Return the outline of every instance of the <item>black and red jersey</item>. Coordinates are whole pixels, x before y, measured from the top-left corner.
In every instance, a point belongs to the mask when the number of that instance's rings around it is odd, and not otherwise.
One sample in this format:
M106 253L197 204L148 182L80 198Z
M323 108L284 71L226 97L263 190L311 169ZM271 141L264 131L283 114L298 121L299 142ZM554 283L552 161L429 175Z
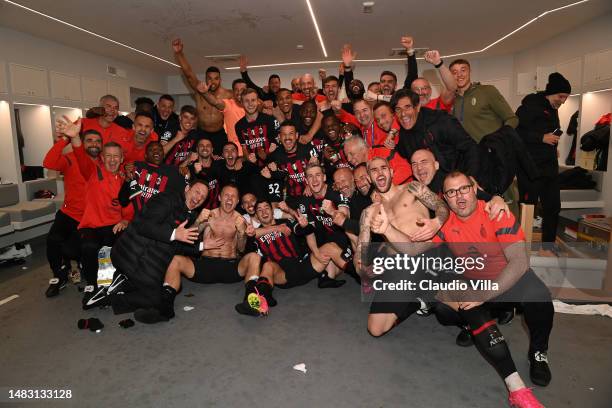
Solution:
M166 164L177 166L179 166L181 162L185 160L191 152L196 152L197 144L200 140L206 136L204 132L198 129L192 129L185 138L176 143L167 155L166 154L165 160Z
M281 222L277 222L277 225L284 224L288 226L294 233L287 235L279 231L270 232L255 239L255 243L258 253L267 260L279 263L278 262L284 259L301 259L305 253L303 247L295 235L302 235L302 228L295 222L285 220Z
M257 153L257 149L263 149L267 156L271 143L278 143L279 122L272 116L262 113L258 113L256 119L250 122L244 117L237 122L235 126L236 133L241 145L246 147L248 153ZM258 164L261 168L265 163L258 159Z
M286 202L289 206L298 212L307 216L308 220L314 226L316 235L332 233L339 230L338 226L334 225L332 217L326 213L322 211L321 207L324 200L330 200L336 208L343 207L349 207L348 199L338 192L333 190L328 186L325 195L321 198L303 196L295 197L287 197Z
M306 166L312 157L318 157L317 151L311 143L305 144L297 143L297 147L294 153L288 153L281 144L268 158L268 162L275 163L279 171L273 172L273 179L279 179L286 180L286 195L296 197L302 195L306 186L305 175Z
M128 206L130 201L132 202L136 213L140 212L151 197L167 190L184 191L186 184L184 177L180 175L176 167L164 164L158 166L146 162L138 161L134 163L134 179L125 181L119 193L119 200L122 206Z
M199 173L195 171L194 166L190 164L189 168L192 178L198 178L206 181L208 188L208 196L203 204L203 208L212 209L219 207L219 196L221 184L219 168L214 161L211 166L207 168L203 168Z

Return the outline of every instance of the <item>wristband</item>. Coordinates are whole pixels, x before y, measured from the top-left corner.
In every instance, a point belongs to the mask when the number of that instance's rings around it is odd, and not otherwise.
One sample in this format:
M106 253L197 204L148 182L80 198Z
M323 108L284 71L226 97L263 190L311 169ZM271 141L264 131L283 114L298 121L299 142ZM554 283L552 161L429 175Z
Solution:
M441 58L440 63L434 65L435 68L437 69L441 67L444 63L444 62Z

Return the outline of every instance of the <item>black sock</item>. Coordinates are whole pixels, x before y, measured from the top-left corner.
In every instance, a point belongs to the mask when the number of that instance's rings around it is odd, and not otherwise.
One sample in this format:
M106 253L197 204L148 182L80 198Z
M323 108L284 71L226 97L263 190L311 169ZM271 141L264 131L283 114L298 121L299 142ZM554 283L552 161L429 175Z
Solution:
M169 319L175 316L174 309L174 301L178 292L172 287L168 285L164 285L162 288L161 301L160 313Z
M344 280L337 280L330 277L326 271L324 271L319 275L318 280L318 287L321 288L337 288L345 284L347 282Z
M256 283L256 287L260 294L265 297L269 307L273 307L277 305L277 301L273 298L272 294L273 286L266 277L260 277Z
M246 301L249 294L255 292L257 281L253 279L249 279L245 284L245 292L244 296L243 301Z

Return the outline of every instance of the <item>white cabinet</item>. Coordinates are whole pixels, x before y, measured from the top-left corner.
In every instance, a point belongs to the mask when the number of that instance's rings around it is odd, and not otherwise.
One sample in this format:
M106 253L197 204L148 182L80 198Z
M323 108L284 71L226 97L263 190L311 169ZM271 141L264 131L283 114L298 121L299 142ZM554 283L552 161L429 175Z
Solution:
M82 77L81 81L83 97L83 101L86 102L91 103L97 106L100 98L108 93L108 88L107 81L98 79Z
M5 70L6 66L4 62L0 62L0 93L8 93L7 83L6 78L6 72Z
M612 80L612 49L611 49L585 55L585 71L584 80L585 84L595 84L606 81Z
M581 91L582 79L582 67L581 58L577 58L556 65L556 70L560 73L571 83L572 93L578 93Z
M115 96L119 101L119 111L131 111L130 94L130 89L127 81L109 80L108 83L108 93Z
M56 72L50 72L51 94L54 99L59 99L71 101L81 101L81 82L79 77L80 76Z
M47 78L47 70L40 68L10 63L10 67L11 87L13 94L34 97L45 98L49 97Z

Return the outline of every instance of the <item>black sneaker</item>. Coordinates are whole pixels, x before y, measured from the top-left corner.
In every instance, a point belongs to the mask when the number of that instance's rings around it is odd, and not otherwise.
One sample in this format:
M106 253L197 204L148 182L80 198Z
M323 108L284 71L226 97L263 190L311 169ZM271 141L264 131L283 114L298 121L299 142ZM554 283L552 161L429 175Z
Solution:
M419 303L419 308L416 312L416 314L422 317L426 317L432 314L433 312L433 303L428 303L421 299L422 298L416 298Z
M108 295L118 293L122 291L122 287L126 284L128 280L126 276L123 274L119 273L115 273L115 274L111 283L108 287L107 289L107 293Z
M473 339L471 334L468 329L464 327L457 336L456 339L456 343L458 346L465 347L469 347L473 345Z
M547 354L548 353L544 352L537 351L529 356L530 368L530 378L533 383L540 386L546 386L550 383L551 379L551 373L548 362L547 358Z
M87 285L84 290L84 295L82 303L83 310L87 310L91 309L95 307L101 307L110 305L110 300L107 294L107 288L102 286L97 287L93 285Z
M50 298L53 297L58 296L60 291L66 287L68 280L66 279L62 279L55 277L50 279L49 283L49 287L47 289L45 293L46 297Z
M515 314L514 308L512 308L508 310L500 310L497 317L497 321L498 325L502 326L505 325L510 324L514 318Z
M318 282L318 287L321 288L338 288L344 285L347 282L344 280L330 278L328 275L323 275L319 277Z

